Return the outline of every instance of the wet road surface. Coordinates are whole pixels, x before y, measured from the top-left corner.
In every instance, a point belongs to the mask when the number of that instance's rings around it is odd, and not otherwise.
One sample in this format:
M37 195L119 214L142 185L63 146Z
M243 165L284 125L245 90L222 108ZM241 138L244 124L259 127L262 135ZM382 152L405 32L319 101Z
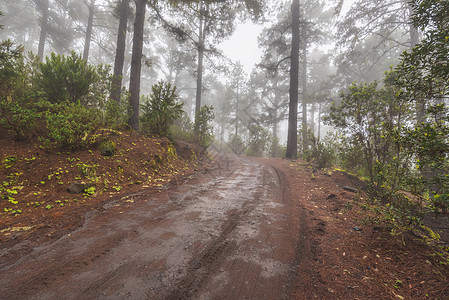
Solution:
M298 262L298 235L300 231L298 218L301 214L293 200L286 198L283 174L272 167L256 160L233 156L222 156L220 168L199 176L179 185L157 191L144 191L106 205L104 211L92 213L83 226L53 243L38 247L15 263L4 267L0 271L0 299L246 299L289 299Z

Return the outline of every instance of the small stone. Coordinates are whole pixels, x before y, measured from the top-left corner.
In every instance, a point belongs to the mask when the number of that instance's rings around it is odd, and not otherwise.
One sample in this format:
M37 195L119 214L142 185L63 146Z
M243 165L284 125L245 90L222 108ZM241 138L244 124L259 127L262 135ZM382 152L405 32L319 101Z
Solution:
M74 182L76 183L72 183L67 189L68 192L72 194L78 194L83 192L85 188L85 184L84 183L80 183Z
M353 230L358 231L362 231L362 229L357 226L355 226L354 225Z
M342 188L347 191L354 193L359 193L359 190L355 188L347 186L343 186Z

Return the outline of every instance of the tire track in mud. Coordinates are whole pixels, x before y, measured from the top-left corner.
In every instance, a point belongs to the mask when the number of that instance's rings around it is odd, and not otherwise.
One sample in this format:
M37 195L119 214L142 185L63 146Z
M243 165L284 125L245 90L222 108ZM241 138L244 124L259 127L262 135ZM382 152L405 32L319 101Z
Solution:
M250 159L223 155L221 159L221 167L160 191L152 193L131 194L129 199L112 204L102 212L92 214L81 228L73 232L71 237L65 237L52 244L43 246L7 269L1 269L0 284L6 286L14 282L14 288L1 295L9 299L76 299L187 299L191 298L212 299L233 299L245 295L252 300L267 294L276 299L287 298L289 289L288 278L292 277L288 269L292 256L290 251L283 258L284 244L288 247L294 243L287 234L291 212L291 204L285 198L284 174L270 165Z
M195 183L186 184L186 182L172 186L171 185L163 188L167 193L171 205L168 205L164 208L158 210L153 219L146 223L152 227L163 221L170 212L182 210L186 206L189 199L196 197L211 188L230 177L234 174L235 170L230 170L230 164L228 154L222 154L217 160L225 163L223 168L219 162L218 175L213 172L209 173L209 175L212 179L205 183L201 183L198 188ZM192 264L192 267L186 272L190 274L192 270L199 270L202 260L200 259L202 256L207 257L209 262L213 262L215 257L216 259L229 244L223 239L216 239L215 243L211 243L216 247L212 247L203 255L197 256L195 260L197 264ZM82 295L90 298L105 284L112 279L123 269L130 264L121 264L119 267L110 272L99 280L94 282L82 293ZM229 233L234 229L237 224L237 222L232 221L223 231ZM232 213L230 219L235 220L235 213ZM193 191L184 192L185 187L186 188Z
M52 255L54 253L46 253L47 247L43 247L36 256L28 258L30 262L25 269L18 270L14 273L20 278L18 286L14 290L10 290L6 294L2 294L0 298L5 299L26 299L37 291L44 289L49 286L56 285L63 280L64 276L75 273L80 270L84 269L93 264L98 263L101 259L109 254L115 246L124 240L136 235L136 232L123 232L110 238L106 238L96 241L93 251L84 251L80 254L74 256L67 261L65 257L66 252L60 252L49 260L44 258L49 254ZM21 273L26 273L26 269L36 269L31 275L21 275ZM39 258L39 260L34 260L34 258Z
M233 242L229 237L243 219L249 215L259 205L258 201L261 197L263 192L260 186L257 191L252 194L251 199L243 204L241 209L235 209L229 212L226 222L222 226L221 234L215 238L197 255L191 260L187 268L186 275L175 284L177 288L163 298L168 299L189 299L194 298L197 292L205 285L212 275L217 273L220 267L227 257L239 247L234 240ZM276 169L270 166L270 168L274 169L281 189L282 191L282 183L280 174ZM262 187L266 184L266 172L263 172Z

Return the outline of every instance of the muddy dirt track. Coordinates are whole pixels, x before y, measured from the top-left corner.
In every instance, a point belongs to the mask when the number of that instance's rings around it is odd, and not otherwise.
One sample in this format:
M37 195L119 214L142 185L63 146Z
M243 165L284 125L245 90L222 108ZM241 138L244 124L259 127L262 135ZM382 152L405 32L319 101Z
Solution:
M301 217L304 213L298 205L286 195L287 188L282 172L273 167L259 161L233 156L223 156L219 167L176 186L156 191L146 191L128 196L125 201L107 203L103 212L92 212L82 227L50 244L40 246L13 264L2 263L0 279L0 298L5 299L199 299L284 299L291 298L300 261L309 255L306 233Z

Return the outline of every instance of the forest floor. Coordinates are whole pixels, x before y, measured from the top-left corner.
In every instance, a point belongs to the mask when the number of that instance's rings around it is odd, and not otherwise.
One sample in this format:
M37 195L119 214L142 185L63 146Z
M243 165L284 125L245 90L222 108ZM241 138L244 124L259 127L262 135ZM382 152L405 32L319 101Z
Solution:
M13 143L4 139L0 140L2 194L0 220L0 299L144 299L379 299L449 299L449 266L443 253L409 232L393 235L385 226L361 224L364 194L344 190L347 186L363 190L363 182L343 172L334 170L321 171L300 160L256 159L212 152L208 155L195 155L193 146L179 142L176 155L167 140L146 138L129 133L107 134L114 141L118 150L112 157L103 157L96 148L89 151L59 152L42 149L39 144ZM83 194L69 194L66 189L73 182L88 183Z

